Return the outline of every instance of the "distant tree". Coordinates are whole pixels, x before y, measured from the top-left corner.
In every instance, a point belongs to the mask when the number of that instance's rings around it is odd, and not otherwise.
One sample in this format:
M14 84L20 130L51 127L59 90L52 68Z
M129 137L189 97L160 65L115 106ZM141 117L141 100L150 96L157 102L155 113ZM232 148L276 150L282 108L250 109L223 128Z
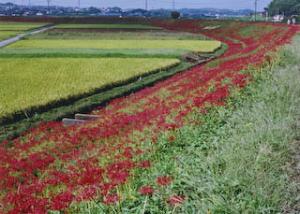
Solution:
M268 10L270 15L283 14L287 16L294 15L300 15L300 4L299 0L273 0L269 5Z
M171 17L174 19L178 19L180 16L181 15L180 12L176 11L172 11L171 13Z

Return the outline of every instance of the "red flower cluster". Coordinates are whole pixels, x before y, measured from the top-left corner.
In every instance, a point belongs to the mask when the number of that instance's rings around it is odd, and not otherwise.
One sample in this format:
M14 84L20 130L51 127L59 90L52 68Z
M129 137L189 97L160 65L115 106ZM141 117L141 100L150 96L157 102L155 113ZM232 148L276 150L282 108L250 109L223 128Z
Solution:
M228 44L228 51L211 65L199 65L131 95L127 97L116 99L103 108L96 109L93 113L102 117L98 120L79 126L65 127L60 123L54 122L42 124L38 127L30 130L22 136L14 141L12 146L7 142L3 142L0 147L0 203L4 205L0 213L45 213L49 210L66 210L73 203L97 198L105 204L113 204L122 199L116 194L117 188L135 177L133 173L151 167L151 162L143 159L146 152L154 152L158 135L165 131L172 131L192 121L186 121L191 112L205 112L205 107L213 105L224 105L231 88L242 88L251 80L251 76L239 72L251 66L262 66L265 58L270 51L275 51L277 47L290 41L293 35L298 31L298 27L260 23L256 24L242 23L229 24L213 30L207 30L204 26L211 25L215 26L219 24L212 21L203 22L190 20L176 22L160 21L154 23L170 30L185 31L204 34ZM168 202L173 205L184 202L184 198L180 196L172 196ZM173 180L168 177L157 178L158 185L169 185ZM245 36L240 32L250 26L254 25L257 30ZM143 195L153 194L153 189L149 187L143 187L138 191ZM149 143L150 138L154 141L149 150L142 150L141 143Z
M153 194L154 190L151 186L143 186L139 189L139 193L142 195L148 196L146 195L151 196Z
M166 186L170 184L171 184L172 180L172 178L168 176L159 176L161 177L157 177L156 182L158 185L162 186Z
M168 199L168 203L173 206L176 206L182 204L184 202L185 198L184 196L172 195L174 196L172 196Z

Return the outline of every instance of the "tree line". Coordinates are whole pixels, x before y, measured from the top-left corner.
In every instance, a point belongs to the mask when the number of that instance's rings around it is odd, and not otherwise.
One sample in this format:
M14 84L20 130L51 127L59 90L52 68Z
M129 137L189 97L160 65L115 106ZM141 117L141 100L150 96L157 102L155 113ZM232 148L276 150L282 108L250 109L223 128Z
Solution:
M285 14L283 15L289 16L296 15L300 15L300 0L273 0L269 5L267 9L270 15Z

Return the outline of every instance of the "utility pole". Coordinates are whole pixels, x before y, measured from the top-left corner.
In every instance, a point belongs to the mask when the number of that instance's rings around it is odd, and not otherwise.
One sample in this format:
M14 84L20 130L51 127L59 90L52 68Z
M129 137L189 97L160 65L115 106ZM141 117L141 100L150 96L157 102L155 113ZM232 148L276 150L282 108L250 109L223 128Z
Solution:
M31 0L28 0L28 7L31 7Z
M257 10L258 0L255 0L255 23L257 20Z
M148 0L145 0L145 9L147 12L148 8Z
M47 0L48 13L50 13L50 1L52 0Z
M175 0L172 0L172 6L174 12L176 8L175 4Z
M81 6L81 2L82 1L78 0L78 8L82 7Z

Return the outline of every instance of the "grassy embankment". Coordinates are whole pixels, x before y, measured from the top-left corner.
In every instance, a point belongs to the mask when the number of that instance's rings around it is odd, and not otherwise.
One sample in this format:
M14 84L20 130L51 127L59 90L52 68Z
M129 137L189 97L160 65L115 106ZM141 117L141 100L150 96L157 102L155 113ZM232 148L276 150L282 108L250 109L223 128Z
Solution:
M174 142L168 143L168 135L161 137L158 142L156 157L144 157L155 160L156 165L140 177L146 180L153 180L159 174L172 174L174 182L169 188L164 189L165 194L176 192L185 196L185 202L181 205L174 207L168 205L163 197L163 193L156 194L141 201L106 208L94 201L74 206L74 210L85 213L104 213L110 211L114 213L126 212L135 213L282 213L286 210L298 212L299 210L293 210L294 204L297 200L297 180L291 180L287 168L290 157L291 144L299 135L299 128L298 123L300 112L299 108L300 102L300 84L299 61L300 35L294 41L292 45L288 45L279 55L276 65L266 67L258 72L254 70L249 70L254 76L253 83L240 92L236 92L228 101L226 108L220 107L212 109L205 115L193 115L202 123L198 126L186 126L176 132Z

